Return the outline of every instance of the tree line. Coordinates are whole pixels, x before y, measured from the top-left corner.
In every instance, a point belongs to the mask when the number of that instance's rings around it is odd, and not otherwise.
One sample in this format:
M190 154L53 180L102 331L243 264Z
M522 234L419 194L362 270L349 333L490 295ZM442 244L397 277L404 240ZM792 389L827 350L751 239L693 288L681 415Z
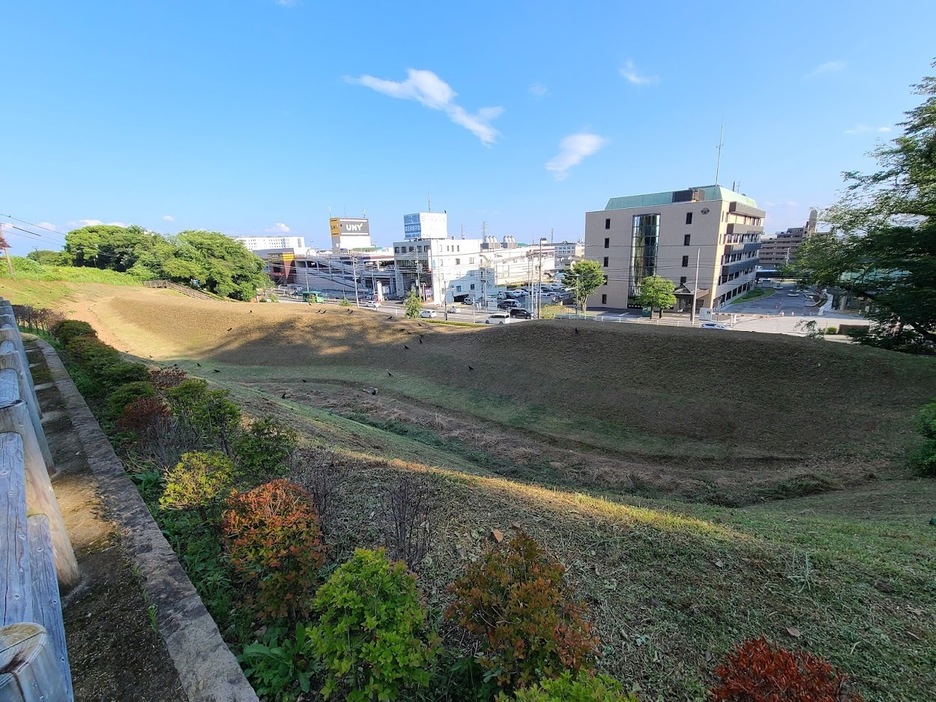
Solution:
M207 291L220 296L246 301L254 297L258 288L267 287L270 281L264 271L264 262L240 243L221 233L201 230L188 230L172 236L164 236L135 225L123 226L100 224L85 227L68 232L63 251L39 250L29 253L26 257L42 265L88 267L127 273L143 280L164 279Z

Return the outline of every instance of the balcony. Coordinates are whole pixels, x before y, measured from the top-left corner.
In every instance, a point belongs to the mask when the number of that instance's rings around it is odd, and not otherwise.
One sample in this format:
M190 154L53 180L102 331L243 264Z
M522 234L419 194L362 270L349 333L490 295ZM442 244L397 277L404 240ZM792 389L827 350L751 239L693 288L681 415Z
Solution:
M729 244L725 246L724 252L726 255L742 253L742 254L762 250L762 243L758 241L754 242L749 242L742 244Z
M753 258L722 265L720 275L723 277L731 275L735 273L753 271L760 260L756 258Z
M766 211L735 201L734 201L729 204L729 212L747 216L755 217L763 219L766 215Z

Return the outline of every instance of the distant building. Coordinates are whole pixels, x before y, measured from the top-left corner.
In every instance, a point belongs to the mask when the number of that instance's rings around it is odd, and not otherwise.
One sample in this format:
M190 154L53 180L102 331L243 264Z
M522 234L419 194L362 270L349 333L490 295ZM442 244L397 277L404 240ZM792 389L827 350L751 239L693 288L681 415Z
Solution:
M714 185L683 190L610 198L605 209L586 213L585 232L585 258L601 262L607 281L588 301L589 306L623 308L635 305L641 282L646 277L654 274L672 280L677 289L677 309L688 310L694 297L697 307L718 307L753 287L758 263L765 212L757 207L753 199L720 186ZM694 287L698 259L698 290Z
M249 250L254 251L269 249L282 249L305 248L304 237L298 236L261 236L257 237L231 237L240 242Z
M330 219L331 248L333 252L348 251L359 249L368 249L372 248L369 226L367 218L358 218L334 217Z
M570 242L564 241L550 245L554 247L556 259L576 260L583 258L585 254L585 247L584 242L580 241L576 242Z
M480 252L481 240L475 239L423 238L394 242L393 246L396 282L396 289L405 292L415 288L423 300L433 300L438 303L453 301L456 296L469 294L480 295L482 288L482 270Z
M413 241L421 239L443 239L448 238L447 223L447 212L421 212L404 215L404 240Z
M815 233L818 214L816 210L812 208L807 223L802 227L789 228L784 232L779 232L773 235L765 235L762 239L762 247L760 253L760 267L775 269L790 263L797 249L804 240Z

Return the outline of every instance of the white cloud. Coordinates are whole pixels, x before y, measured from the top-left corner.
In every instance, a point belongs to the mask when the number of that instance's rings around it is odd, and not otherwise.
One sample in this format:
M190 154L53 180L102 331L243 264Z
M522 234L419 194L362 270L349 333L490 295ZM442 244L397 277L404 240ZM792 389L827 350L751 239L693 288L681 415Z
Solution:
M283 223L276 223L270 228L266 229L266 232L273 233L287 233L291 231L289 226Z
M641 86L655 84L659 82L659 77L641 74L637 69L633 61L629 59L623 67L619 69L620 75L633 85Z
M839 72L845 69L847 64L843 61L830 61L818 65L806 74L805 78L810 79Z
M279 6L286 7L292 7L300 4L299 0L275 0L275 4Z
M529 87L528 92L536 98L542 98L548 94L548 88L543 84L539 82L536 82Z
M587 156L594 154L607 144L608 140L600 136L586 132L567 136L561 140L559 154L546 163L546 169L554 173L554 177L558 181L565 179L570 168L578 164Z
M886 133L891 131L890 126L883 126L874 128L862 123L863 124L858 124L851 128L844 130L844 134L849 135L854 135L872 132L879 133Z
M163 215L162 220L168 222L174 222L174 218L172 215L166 214L167 215Z
M408 69L406 81L395 81L382 79L367 75L356 78L347 78L348 82L364 86L386 95L399 99L415 100L429 109L444 111L454 123L466 128L481 140L487 146L492 145L500 133L489 123L503 112L503 107L486 107L473 114L454 102L457 93L432 71Z
M48 229L55 231L58 231L57 225L52 223L43 221L38 223L38 226L43 228Z
M102 220L92 219L81 219L76 222L76 224L82 227L90 226L94 226L103 224Z

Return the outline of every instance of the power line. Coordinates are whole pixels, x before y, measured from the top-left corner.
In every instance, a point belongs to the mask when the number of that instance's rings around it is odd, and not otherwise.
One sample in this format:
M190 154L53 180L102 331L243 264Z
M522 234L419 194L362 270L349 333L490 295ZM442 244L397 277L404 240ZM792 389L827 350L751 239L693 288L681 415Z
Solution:
M25 224L29 226L47 231L61 236L61 233L53 229L37 224L26 221L8 214L4 214L0 213L0 216Z

